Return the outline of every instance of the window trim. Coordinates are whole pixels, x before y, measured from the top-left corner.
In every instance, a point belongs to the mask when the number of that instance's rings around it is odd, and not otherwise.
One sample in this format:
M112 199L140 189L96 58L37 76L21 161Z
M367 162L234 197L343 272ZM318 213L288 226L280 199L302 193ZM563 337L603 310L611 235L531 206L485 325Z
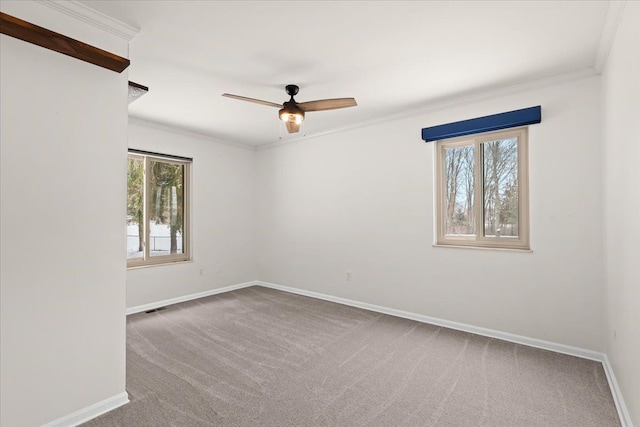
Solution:
M506 249L530 251L529 193L528 144L528 127L524 126L505 130L480 133L436 141L435 148L435 204L435 238L434 246L463 247L494 249ZM518 137L518 225L520 234L518 238L492 237L484 236L483 159L483 152L480 148L482 143L511 138ZM446 193L444 171L445 148L458 147L472 144L475 148L474 163L475 174L474 197L474 210L476 234L472 236L445 236L446 204Z
M191 210L191 170L192 160L188 158L166 155L130 149L128 153L127 159L133 158L142 160L144 164L143 171L143 194L144 196L143 215L144 226L143 257L139 258L127 258L127 268L134 268L146 266L151 266L164 265L182 262L192 261L191 254L190 224ZM151 208L151 197L146 197L150 183L150 176L147 172L149 163L154 160L159 160L165 163L175 164L184 166L184 171L183 175L184 183L183 195L184 201L183 225L182 230L182 243L183 253L154 256L150 256L149 252L150 230L148 217L148 213Z

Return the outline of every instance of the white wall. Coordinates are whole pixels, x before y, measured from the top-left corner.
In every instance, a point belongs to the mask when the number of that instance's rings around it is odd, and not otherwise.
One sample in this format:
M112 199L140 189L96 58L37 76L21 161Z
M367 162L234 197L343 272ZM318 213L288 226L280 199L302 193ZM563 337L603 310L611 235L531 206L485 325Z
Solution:
M640 113L640 2L627 2L603 75L603 152L605 160L604 187L604 228L606 259L606 313L607 351L629 410L635 425L640 425L640 270L638 266L640 259L640 224L640 140L638 128ZM617 339L613 338L615 328Z
M192 171L192 262L132 269L127 270L127 307L134 307L222 287L256 280L255 236L254 163L255 151L214 142L209 139L155 125L141 120L131 119L129 129L129 148L193 158Z
M628 2L602 81L592 78L445 108L430 113L321 137L256 153L132 119L128 147L193 157L193 263L125 270L124 236L126 149L126 73L119 74L4 36L0 36L0 190L0 294L1 314L0 425L38 426L125 391L125 308L259 279L271 282L590 349L608 352L632 417L637 425L640 417L640 280L638 268L640 156L637 130L640 64L640 4ZM531 127L530 140L532 254L433 247L433 145L420 142L421 127L536 105L543 105L543 123ZM31 2L2 2L3 11L125 56L127 43Z
M0 424L4 426L38 426L125 392L125 224L126 176L127 72L120 74L2 35L0 39L0 235L0 323L1 327L0 384ZM42 21L71 20L48 8L31 2L15 4L3 3L3 11L41 25ZM67 27L69 36L77 37L77 22ZM121 39L122 51L126 52L127 43Z
M600 78L594 77L487 100L462 104L419 116L364 127L258 151L258 275L261 280L445 319L589 349L602 351L603 305L600 109ZM543 122L530 128L531 253L433 247L433 145L420 141L420 128L542 104ZM352 281L345 281L346 271L352 271Z

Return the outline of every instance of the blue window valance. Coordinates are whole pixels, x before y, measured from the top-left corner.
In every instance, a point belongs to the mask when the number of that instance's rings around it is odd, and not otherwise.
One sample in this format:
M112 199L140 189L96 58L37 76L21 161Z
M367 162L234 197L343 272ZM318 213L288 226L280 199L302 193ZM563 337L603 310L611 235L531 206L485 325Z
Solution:
M422 139L426 142L491 131L504 129L538 123L541 123L541 106L537 106L528 108L471 119L452 123L423 128L422 131Z

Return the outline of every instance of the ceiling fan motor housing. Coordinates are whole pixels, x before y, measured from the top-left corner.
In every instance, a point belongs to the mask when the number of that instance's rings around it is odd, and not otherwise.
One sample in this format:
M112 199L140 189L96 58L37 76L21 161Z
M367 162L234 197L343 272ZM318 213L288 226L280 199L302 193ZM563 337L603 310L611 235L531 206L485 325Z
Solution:
M281 120L286 121L295 121L299 123L304 120L305 114L303 110L298 107L295 101L288 101L283 104L283 108L279 112L279 116Z

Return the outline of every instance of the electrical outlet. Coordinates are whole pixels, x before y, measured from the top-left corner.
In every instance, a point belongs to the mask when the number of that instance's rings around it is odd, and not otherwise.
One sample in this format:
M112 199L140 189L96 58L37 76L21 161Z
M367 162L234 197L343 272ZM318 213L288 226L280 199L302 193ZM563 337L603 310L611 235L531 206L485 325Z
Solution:
M349 271L347 271L346 274L346 279L347 281L351 281L352 279L352 273Z
M616 329L613 329L613 340L615 341L617 338L617 333Z
M203 276L203 270L201 267L199 270L199 276Z

